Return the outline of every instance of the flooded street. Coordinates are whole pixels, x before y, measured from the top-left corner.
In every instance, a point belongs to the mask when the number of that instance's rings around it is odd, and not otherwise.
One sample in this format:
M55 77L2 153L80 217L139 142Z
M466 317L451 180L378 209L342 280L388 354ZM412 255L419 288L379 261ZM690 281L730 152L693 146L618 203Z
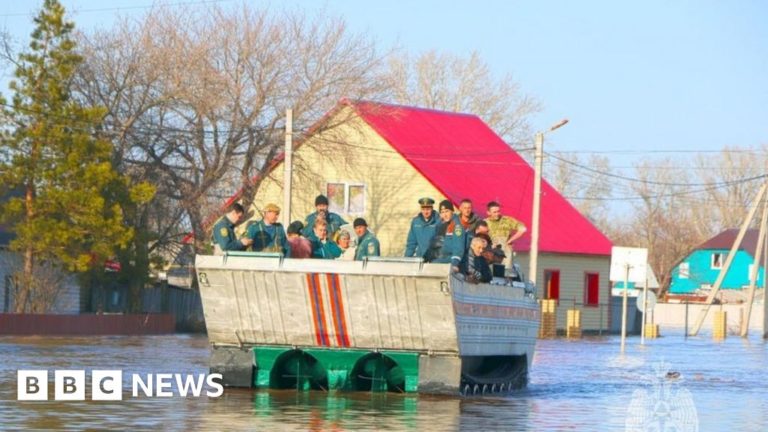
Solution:
M124 374L173 373L194 374L207 372L209 350L206 336L92 337L66 338L0 337L0 430L17 429L230 430L315 430L319 431L378 430L624 430L626 422L648 410L641 402L661 393L666 394L669 424L681 415L697 415L700 430L742 430L765 431L768 427L768 347L757 335L746 341L735 336L717 344L706 336L684 340L681 334L669 334L640 347L638 338L629 339L625 356L620 355L618 337L588 338L579 341L555 340L539 341L528 388L504 398L462 398L392 394L259 391L226 388L221 398L198 397L132 398L129 382L124 382L124 401L51 402L16 401L16 370L21 369L48 369L51 388L54 369L122 369ZM654 381L654 374L671 372L668 378Z

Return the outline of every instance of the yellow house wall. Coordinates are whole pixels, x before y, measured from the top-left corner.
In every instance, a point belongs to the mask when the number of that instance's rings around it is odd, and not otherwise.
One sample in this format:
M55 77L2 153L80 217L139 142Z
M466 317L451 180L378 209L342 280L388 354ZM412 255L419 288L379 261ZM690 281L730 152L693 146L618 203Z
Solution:
M365 184L365 211L361 214L341 213L342 217L350 223L357 217L364 217L380 241L382 256L402 256L411 219L419 213L418 198L426 196L433 198L436 202L446 198L368 125L347 108L328 122L336 125L325 131L314 134L296 149L293 155L294 172L292 178L292 210L290 220L305 220L307 215L314 211L314 198L321 193L326 194L326 184L340 182ZM284 164L279 163L260 185L254 199L255 218L260 218L259 209L269 202L273 202L283 207L283 188Z

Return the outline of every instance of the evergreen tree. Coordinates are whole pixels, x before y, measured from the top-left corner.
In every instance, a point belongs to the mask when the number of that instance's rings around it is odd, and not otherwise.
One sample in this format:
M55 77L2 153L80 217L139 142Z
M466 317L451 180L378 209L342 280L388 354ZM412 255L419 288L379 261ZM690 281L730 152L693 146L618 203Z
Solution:
M14 97L10 104L2 100L5 124L2 138L3 154L0 160L0 181L19 196L0 204L0 218L17 235L10 247L23 255L23 268L16 276L15 311L37 311L33 304L37 282L35 278L36 267L55 265L69 271L84 272L92 268L103 268L104 262L131 241L134 231L123 222L123 207L148 200L154 191L146 183L129 188L127 179L117 173L111 164L112 148L109 142L99 138L99 128L104 109L83 106L71 97L70 88L74 72L83 59L76 53L72 37L73 23L66 20L63 6L56 0L45 0L43 8L34 20L36 26L31 36L29 50L19 56L14 80L9 84Z

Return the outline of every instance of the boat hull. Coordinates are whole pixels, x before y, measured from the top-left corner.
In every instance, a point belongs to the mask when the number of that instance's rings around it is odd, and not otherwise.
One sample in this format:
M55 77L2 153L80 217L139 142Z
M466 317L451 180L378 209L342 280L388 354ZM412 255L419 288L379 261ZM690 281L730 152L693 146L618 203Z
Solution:
M533 355L539 319L538 305L533 295L522 288L498 285L466 283L461 277L451 274L447 265L416 262L298 260L240 254L236 256L197 256L196 267L209 338L214 348L211 369L223 373L225 384L235 386L310 389L371 390L439 393L482 392L484 384L495 391L517 388L525 384Z

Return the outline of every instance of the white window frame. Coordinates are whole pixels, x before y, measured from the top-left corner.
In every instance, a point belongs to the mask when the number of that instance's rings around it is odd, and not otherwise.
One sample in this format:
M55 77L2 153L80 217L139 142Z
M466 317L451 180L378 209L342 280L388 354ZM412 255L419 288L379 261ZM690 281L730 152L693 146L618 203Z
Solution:
M711 256L711 269L722 269L723 264L724 254L722 253L713 253ZM716 257L718 257L719 255L719 262L717 262Z
M328 191L328 186L332 184L337 185L344 185L344 204L342 213L347 215L356 216L361 216L365 214L367 203L367 186L364 182L342 181L326 181L324 189L327 197ZM350 212L350 187L363 187L363 209L359 212Z
M679 279L689 279L690 275L690 264L687 262L683 262L679 264L678 275Z

